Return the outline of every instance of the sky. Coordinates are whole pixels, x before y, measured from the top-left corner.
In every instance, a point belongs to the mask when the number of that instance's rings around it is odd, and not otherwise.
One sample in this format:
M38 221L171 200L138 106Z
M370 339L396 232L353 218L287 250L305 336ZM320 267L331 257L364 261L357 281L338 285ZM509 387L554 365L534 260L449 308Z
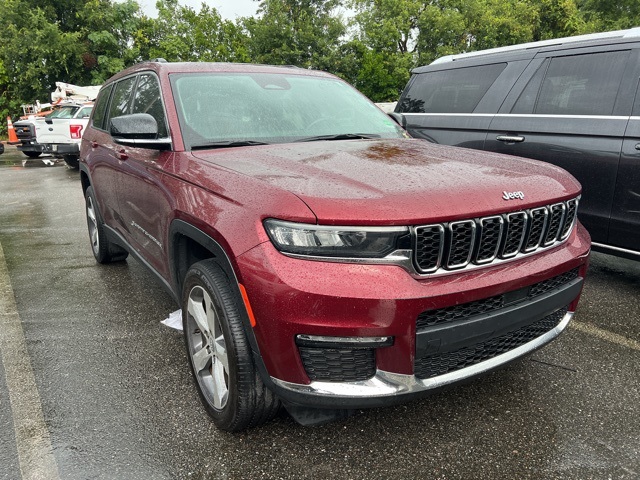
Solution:
M179 0L180 4L190 7L197 12L201 10L201 4L204 3L211 7L215 7L223 18L233 21L238 17L254 16L260 3L258 1L250 0ZM156 0L137 0L143 12L150 17L157 17L157 11L155 7Z

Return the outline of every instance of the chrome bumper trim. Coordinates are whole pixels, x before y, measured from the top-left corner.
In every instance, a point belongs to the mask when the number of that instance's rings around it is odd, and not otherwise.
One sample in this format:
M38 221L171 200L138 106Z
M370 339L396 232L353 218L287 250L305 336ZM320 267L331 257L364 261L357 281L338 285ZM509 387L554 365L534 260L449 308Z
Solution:
M412 375L400 374L378 370L375 376L365 381L349 382L320 382L314 381L307 385L288 382L272 377L270 378L277 386L296 393L327 398L347 397L352 398L381 398L420 392L435 389L488 371L525 355L548 343L558 336L567 326L573 317L574 312L567 312L561 321L556 327L545 334L515 349L485 361L451 373L428 379L419 379Z

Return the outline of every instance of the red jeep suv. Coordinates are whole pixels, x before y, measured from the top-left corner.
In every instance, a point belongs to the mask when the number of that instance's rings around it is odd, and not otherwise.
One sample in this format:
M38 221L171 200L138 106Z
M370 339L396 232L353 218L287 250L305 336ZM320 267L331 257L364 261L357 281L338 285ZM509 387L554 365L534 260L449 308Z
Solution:
M238 64L168 63L160 59L131 67L107 81L100 92L81 146L81 174L91 246L98 263L122 261L130 254L151 269L181 307L187 353L201 400L219 429L237 431L270 420L282 403L297 421L308 425L336 418L358 408L386 405L419 397L441 387L484 373L537 349L559 335L573 316L583 286L591 240L576 218L581 189L576 180L560 168L535 161L438 145L412 138L356 90L330 74L297 68Z

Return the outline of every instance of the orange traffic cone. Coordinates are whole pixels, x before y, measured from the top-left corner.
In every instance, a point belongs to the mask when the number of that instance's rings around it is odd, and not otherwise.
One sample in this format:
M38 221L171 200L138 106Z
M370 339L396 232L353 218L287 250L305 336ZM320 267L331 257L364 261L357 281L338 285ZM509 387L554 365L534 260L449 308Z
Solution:
M8 137L8 142L11 146L12 145L20 143L20 142L17 136L10 117L8 115L7 119Z

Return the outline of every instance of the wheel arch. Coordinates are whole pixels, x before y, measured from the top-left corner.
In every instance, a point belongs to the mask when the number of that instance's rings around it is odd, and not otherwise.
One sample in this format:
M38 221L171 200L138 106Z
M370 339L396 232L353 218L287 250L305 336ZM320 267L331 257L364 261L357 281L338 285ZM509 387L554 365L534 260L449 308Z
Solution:
M171 224L169 231L169 251L170 271L175 297L181 299L185 276L189 269L193 264L203 260L213 259L229 279L230 287L236 300L241 307L241 316L243 327L250 345L257 370L264 384L274 390L274 385L263 361L260 351L239 286L239 280L235 272L231 259L222 245L209 235L195 226L181 219L174 219Z

